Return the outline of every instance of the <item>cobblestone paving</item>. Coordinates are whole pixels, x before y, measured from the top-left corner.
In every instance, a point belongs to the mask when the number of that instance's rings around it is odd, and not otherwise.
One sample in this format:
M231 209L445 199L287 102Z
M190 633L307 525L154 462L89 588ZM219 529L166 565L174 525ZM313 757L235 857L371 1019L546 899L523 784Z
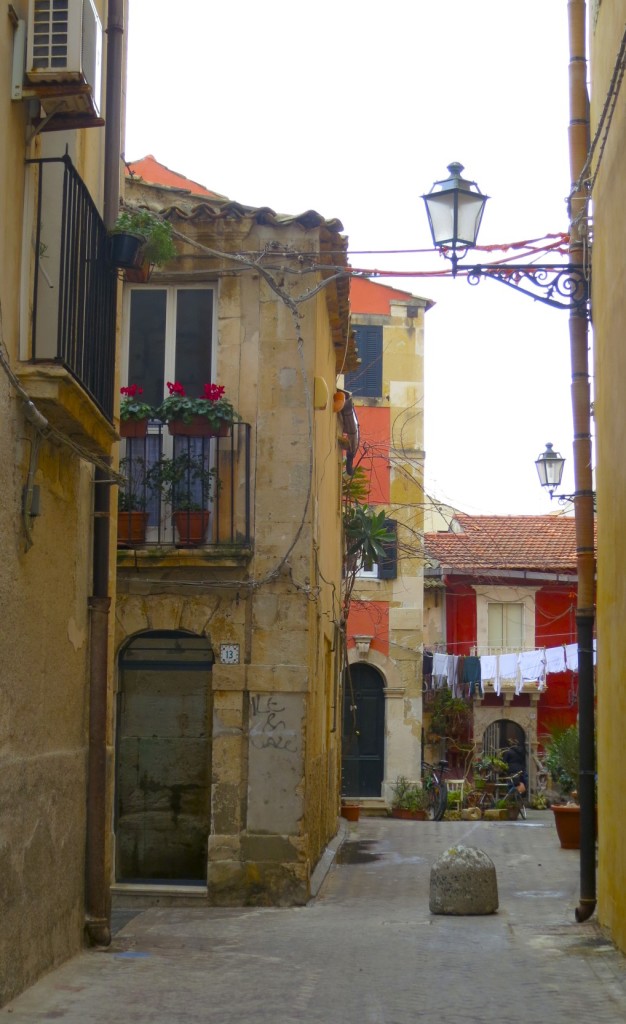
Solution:
M0 1012L13 1024L59 1019L66 1024L108 1024L117 1019L145 1024L213 1022L221 1024L328 1022L335 1024L493 1024L519 1019L563 1024L582 1019L598 1024L622 1024L626 1019L626 959L610 944L595 920L577 925L573 912L578 900L578 853L560 850L550 814L535 812L527 823L481 822L420 823L372 818L347 827L348 835L315 900L303 909L153 909L120 919L123 925L109 951L88 951L48 976ZM430 866L443 850L460 842L485 850L496 864L500 902L499 914L482 917L432 916L428 908Z

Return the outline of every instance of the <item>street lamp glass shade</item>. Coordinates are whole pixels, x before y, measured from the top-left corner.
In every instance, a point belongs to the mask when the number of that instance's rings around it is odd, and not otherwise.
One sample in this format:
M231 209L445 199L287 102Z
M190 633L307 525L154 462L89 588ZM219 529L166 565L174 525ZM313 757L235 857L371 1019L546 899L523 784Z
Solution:
M462 178L461 173L464 167L459 163L451 163L448 167L450 174L449 178L434 183L430 193L422 197L425 203L431 232L435 247L470 248L475 246L486 202L489 197L481 194L476 183Z
M539 455L535 463L540 481L542 487L547 487L551 496L553 491L560 486L562 477L565 459L557 452L553 452L553 447L551 443L547 443L545 451Z

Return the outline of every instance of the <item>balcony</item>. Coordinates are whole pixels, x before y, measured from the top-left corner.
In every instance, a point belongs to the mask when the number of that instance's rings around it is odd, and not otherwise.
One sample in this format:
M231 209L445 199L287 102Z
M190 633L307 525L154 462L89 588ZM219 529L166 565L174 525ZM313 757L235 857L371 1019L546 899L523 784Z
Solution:
M30 359L21 365L19 376L32 398L54 426L89 449L100 453L109 451L116 436L113 424L117 277L108 259L107 231L88 190L69 159L65 157L27 161L35 174L35 206L33 242L34 258Z
M171 436L160 422L151 420L145 437L123 439L120 472L127 482L119 488L118 517L118 566L154 566L159 555L166 560L175 552L177 564L194 564L208 560L236 566L251 554L251 481L250 424L234 423L224 437Z

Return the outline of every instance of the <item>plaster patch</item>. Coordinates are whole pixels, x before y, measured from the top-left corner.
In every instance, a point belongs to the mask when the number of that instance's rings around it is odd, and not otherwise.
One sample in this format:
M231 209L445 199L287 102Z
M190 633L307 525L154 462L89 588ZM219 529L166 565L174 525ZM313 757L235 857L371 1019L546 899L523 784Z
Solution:
M75 651L79 651L84 645L86 641L86 630L78 626L74 619L70 618L68 622L68 639Z

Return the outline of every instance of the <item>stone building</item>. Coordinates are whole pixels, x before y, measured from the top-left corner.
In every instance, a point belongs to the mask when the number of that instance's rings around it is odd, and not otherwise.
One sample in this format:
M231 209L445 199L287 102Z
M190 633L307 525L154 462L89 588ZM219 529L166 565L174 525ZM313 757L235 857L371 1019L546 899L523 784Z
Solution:
M0 32L0 194L3 200L0 239L0 473L1 485L0 630L0 878L0 1003L9 999L47 970L79 951L86 936L94 942L108 942L109 834L105 793L107 698L112 682L109 656L109 458L115 449L114 404L117 276L108 259L107 229L117 216L121 163L124 4L100 0L62 5L15 0L4 9Z
M172 223L179 255L142 283L125 283L121 385L137 384L153 407L161 403L170 381L199 397L208 382L222 386L240 417L222 437L180 439L154 418L145 440L124 440L121 453L126 474L146 473L161 457L177 459L182 451L202 459L218 483L211 499L208 531L196 547L173 530L171 510L141 477L148 520L145 540L118 549L115 656L117 691L114 895L119 903L192 899L195 903L280 905L306 902L315 865L336 828L339 805L341 702L341 479L345 418L333 411L332 397L339 368L356 365L348 318L348 279L325 268L347 263L341 224L311 211L291 217L233 202L163 167L150 157L131 165L124 199L129 207L151 209Z

